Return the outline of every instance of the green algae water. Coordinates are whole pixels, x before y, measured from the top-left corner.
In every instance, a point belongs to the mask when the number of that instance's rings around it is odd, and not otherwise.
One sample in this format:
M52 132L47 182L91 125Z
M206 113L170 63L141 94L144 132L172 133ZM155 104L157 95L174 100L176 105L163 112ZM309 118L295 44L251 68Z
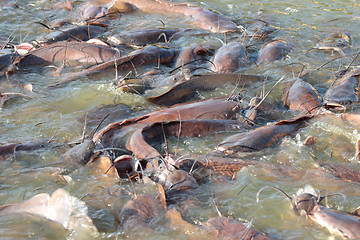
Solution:
M86 231L70 234L62 228L51 222L26 216L0 217L0 239L7 239L165 239L191 239L191 233L173 229L166 225L159 225L154 232L134 235L130 232L122 232L118 230L119 221L117 217L125 203L131 199L133 188L128 180L113 179L90 167L74 167L64 162L62 155L67 149L67 143L81 138L86 113L107 104L125 104L131 109L131 113L124 114L123 119L139 116L160 109L157 105L147 102L143 95L122 92L114 86L115 75L101 75L72 82L64 87L52 89L46 87L62 78L55 75L52 66L19 71L10 77L0 77L0 92L24 92L19 86L31 82L35 92L10 98L0 111L0 143L19 142L38 140L51 141L48 147L29 153L16 153L11 159L0 162L0 205L18 203L39 193L51 193L59 188L64 188L88 206L88 212L99 232L95 238ZM279 187L291 195L309 185L325 194L340 193L346 198L335 196L328 199L329 207L350 212L360 206L360 184L340 180L329 174L316 170L323 164L338 164L359 171L360 166L355 157L355 143L360 137L359 127L348 125L335 118L325 117L300 130L293 136L287 137L278 145L253 154L238 154L241 159L263 161L274 165L272 170L251 166L243 168L233 180L225 183L216 181L200 188L204 203L192 212L192 223L201 223L217 215L209 197L209 187L215 192L215 200L223 215L253 223L254 227L275 239L340 239L304 216L298 216L294 214L288 201L277 192L267 189L260 194L260 199L256 203L256 194L262 187L270 185ZM289 39L293 49L285 60L261 65L251 64L238 70L242 73L269 76L265 86L267 91L279 79L284 76L284 80L271 93L267 100L282 108L282 97L286 84L304 68L306 81L310 83L323 95L334 79L334 72L347 67L359 51L359 36L360 2L353 0L300 0L281 1L277 0L250 1L232 0L188 1L198 6L218 11L246 28L253 20L260 19L269 23L274 30L270 37ZM13 45L38 39L51 32L36 22L48 23L57 20L80 21L76 8L72 13L50 9L54 1L19 1L6 7L7 1L1 1L4 7L0 8L0 38L8 38ZM109 30L104 34L104 38L124 31L155 28L193 28L189 19L165 15L138 13L122 13L120 18L108 22ZM252 51L269 41L246 38L241 33L225 34L206 33L190 34L173 41L170 46L176 48L197 44L216 49L222 46L222 42L241 41ZM220 135L216 138L191 138L169 139L169 151L182 155L193 154L204 155L214 153L217 142L221 142L226 136ZM322 51L313 48L324 35L339 30L346 32L351 38L350 47L339 51ZM228 86L208 92L199 92L197 97L202 99L229 95L234 88ZM253 96L259 96L262 90L263 83L255 83L245 88L244 107ZM135 192L156 194L156 188L150 184L134 183ZM316 137L317 143L311 146L304 145L304 140L310 136ZM284 173L275 167L280 166L290 166L293 173ZM354 104L347 112L360 113L359 104ZM292 117L293 113L282 109L284 119ZM235 199L234 197L244 186L248 186ZM170 71L172 67L164 66L162 71ZM138 71L145 72L153 68L149 67ZM359 65L359 60L355 60L353 66ZM77 1L74 6L78 6L83 2Z

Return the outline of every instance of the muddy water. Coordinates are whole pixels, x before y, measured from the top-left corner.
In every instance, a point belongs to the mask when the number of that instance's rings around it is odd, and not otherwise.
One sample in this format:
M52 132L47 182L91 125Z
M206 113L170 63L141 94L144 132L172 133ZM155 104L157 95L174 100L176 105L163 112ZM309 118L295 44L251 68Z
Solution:
M33 84L35 92L26 97L20 96L9 99L0 113L0 142L30 141L35 139L52 140L47 147L28 154L18 153L9 161L0 162L0 205L19 202L41 192L51 193L56 189L62 187L78 198L82 198L89 208L89 214L99 231L98 239L131 239L135 238L158 239L188 239L192 233L169 229L167 225L159 225L154 233L146 233L134 236L132 232L118 232L118 223L116 217L122 207L131 197L133 190L128 181L113 179L90 167L74 168L63 162L62 154L67 148L66 144L82 135L85 113L106 104L123 103L131 108L133 114L124 114L124 119L156 110L160 107L147 102L143 96L119 91L113 85L115 76L101 75L89 79L85 78L58 89L49 89L45 87L60 79L53 76L54 68L46 67L18 72L8 81L4 77L0 79L0 92L19 92L23 91L13 82ZM310 185L324 193L343 193L346 199L337 196L329 199L329 206L350 212L360 204L360 185L339 180L329 174L317 171L320 164L336 162L359 171L360 167L355 157L355 143L360 137L358 128L345 125L334 117L328 117L315 122L299 131L295 136L285 138L279 146L253 154L239 154L240 158L260 160L278 165L285 165L297 170L292 174L283 173L276 169L252 167L242 169L235 180L225 183L213 183L202 188L203 204L192 213L193 221L199 223L217 215L208 197L210 187L215 191L216 201L223 215L253 222L254 226L274 238L283 239L323 239L332 238L329 233L303 216L299 217L292 213L289 202L273 190L263 191L257 204L255 197L258 190L267 185L276 185L292 195L300 188ZM237 24L247 25L252 19L261 18L271 23L275 30L272 36L290 39L294 49L286 60L270 64L250 64L239 72L269 76L265 89L269 88L284 75L284 80L269 96L269 101L280 107L284 87L301 69L304 63L309 74L306 78L322 95L330 85L335 71L348 65L359 50L359 32L360 4L355 1L310 0L268 1L211 0L190 2L203 7L215 9L235 20ZM9 37L14 44L39 38L50 32L35 22L46 22L58 19L69 19L69 13L49 10L51 3L47 1L17 1L18 8L5 7L0 10L0 37ZM45 239L88 239L88 232L80 231L70 236L59 227L45 221L19 216L0 220L0 237L12 239L30 238ZM187 19L137 13L130 13L108 23L110 29L105 36L129 30L166 27L170 28L193 27ZM317 70L324 63L340 56L338 52L311 50L324 33L342 28L352 36L351 47L344 50L344 56ZM189 139L181 138L178 145L176 139L169 138L169 152L181 154L211 154L216 146L225 136L219 135L215 142L214 137ZM225 35L201 32L177 39L171 43L171 47L189 46L195 41L207 47L220 48ZM200 92L197 97L204 98L228 95L234 88L228 87L209 92ZM246 87L244 106L252 97L260 94L262 82ZM226 41L243 41L252 50L251 44L259 44L258 40L245 38L239 34L229 34ZM136 192L156 192L155 187L135 183ZM309 136L317 137L317 144L307 147L302 143ZM70 15L71 21L79 21L78 14L74 11ZM289 118L294 114L284 109L283 118ZM357 104L348 112L359 113L360 109ZM232 199L245 185L249 185L238 197ZM71 177L71 182L64 181L64 175ZM171 67L161 67L165 71L170 71ZM138 70L145 73L150 68Z

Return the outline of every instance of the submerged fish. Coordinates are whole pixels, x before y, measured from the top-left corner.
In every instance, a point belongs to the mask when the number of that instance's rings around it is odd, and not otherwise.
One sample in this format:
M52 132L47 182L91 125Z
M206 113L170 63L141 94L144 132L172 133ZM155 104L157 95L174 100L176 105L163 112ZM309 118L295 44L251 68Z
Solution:
M51 196L46 193L39 194L21 203L5 205L0 207L0 217L5 217L12 214L30 214L39 216L55 222L72 231L75 231L79 228L86 228L94 237L98 234L96 228L87 214L87 209L83 202L72 196L68 192L63 189L57 189Z

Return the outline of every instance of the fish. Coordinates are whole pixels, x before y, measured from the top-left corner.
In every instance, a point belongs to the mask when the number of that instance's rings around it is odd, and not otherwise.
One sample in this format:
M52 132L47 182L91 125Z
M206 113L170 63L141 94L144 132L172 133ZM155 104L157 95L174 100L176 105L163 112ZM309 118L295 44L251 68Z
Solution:
M218 151L232 154L238 152L250 152L259 151L263 149L271 146L277 142L284 137L294 132L303 126L306 121L311 119L313 117L309 115L305 115L297 118L287 120L283 120L273 124L257 128L243 133L239 133L231 136L222 141L216 148Z
M33 50L22 56L14 58L13 63L15 65L20 69L32 67L44 66L52 64L61 63L65 63L67 67L72 64L77 63L77 65L82 64L90 65L104 63L113 60L117 58L121 55L119 51L113 48L97 44L88 43L84 42L72 42L62 41L49 45L38 48Z
M319 50L332 50L341 52L342 50L347 48L350 47L351 43L351 38L349 34L345 31L340 29L339 30L335 30L334 32L327 33L315 44L315 48Z
M125 230L138 231L143 233L146 232L152 232L155 228L159 221L165 216L166 210L166 206L157 198L152 195L148 194L140 194L135 198L126 203L121 211L118 216L120 223L120 229Z
M10 143L2 145L0 145L0 161L3 160L10 158L16 154L18 152L25 151L29 152L30 151L34 151L45 147L46 146L45 142L41 141L33 141L29 142L15 143Z
M243 66L245 61L247 60L248 56L246 49L243 45L237 42L232 42L227 44L226 44L219 49L218 49L213 58L211 61L210 68L213 71L219 73L232 73L236 71L239 67Z
M323 98L326 105L332 105L333 103L338 104L345 106L349 106L353 103L357 103L359 100L359 86L360 82L359 79L360 75L359 70L360 72L360 67L357 67L340 78L338 78L335 82L325 93Z
M258 191L257 196L257 200L261 191L267 188L272 188L279 191L284 194L291 203L294 210L297 213L304 211L309 218L313 221L329 230L329 232L340 236L347 239L356 239L360 238L360 218L355 215L343 212L323 206L321 202L325 197L318 197L306 192L298 194L292 198L290 196L280 189L272 186L267 186Z
M132 135L127 143L127 149L133 153L138 159L147 159L160 158L161 154L147 142L151 141L149 140L163 138L163 136L190 137L199 137L206 136L212 134L229 131L239 131L239 129L249 129L250 127L245 123L234 120L224 120L202 119L192 119L190 120L175 121L163 122L157 122L153 124L145 126L144 128L139 129Z
M127 127L131 127L130 131L148 125L158 122L179 121L194 119L231 119L235 117L239 109L237 101L227 101L223 98L214 98L205 100L173 105L172 107L149 113L139 117L112 123L107 126L95 134L93 138L93 142L101 142L107 146L116 146L116 138L117 133L120 133L119 138L123 138L122 130Z
M11 204L0 207L0 218L15 214L29 214L39 216L54 222L69 230L75 231L76 229L85 228L90 230L91 235L96 236L98 235L97 229L93 224L91 218L87 215L85 206L80 200L70 195L66 190L59 188L50 195L46 193L38 194L27 200L21 203Z
M136 50L124 56L119 57L119 51L117 51L118 57L116 58L108 59L108 61L90 67L84 70L74 74L70 74L69 76L65 77L61 80L49 86L50 88L55 87L59 87L76 80L81 77L90 76L100 73L114 73L116 68L119 71L127 71L144 65L165 63L170 62L173 58L175 54L173 50L159 47L152 46L150 45L145 48L140 50Z
M97 24L86 24L88 25L76 26L72 26L59 30L53 32L35 41L36 44L48 45L57 42L72 40L75 41L87 41L91 39L95 38L106 32L107 28L105 25Z
M130 31L126 32L120 33L115 36L111 36L113 37L111 39L114 44L125 45L133 47L141 47L152 44L160 42L168 42L179 33L181 32L181 30L175 29L145 29L143 30Z
M212 218L207 221L203 224L204 228L208 231L210 235L216 239L234 239L255 240L271 240L265 234L257 230L250 226L247 226L239 221L235 219L228 217L219 216L219 217Z
M234 32L238 29L235 23L225 16L214 12L207 9L201 8L195 5L188 3L177 3L169 1L163 0L117 0L119 1L128 3L132 5L136 8L144 12L151 13L155 13L175 15L189 17L194 23L198 27L215 33L219 33Z
M195 76L191 77L189 80L181 82L172 87L168 90L160 95L154 96L150 96L146 97L147 100L154 103L167 106L182 102L193 97L197 91L208 90L213 90L219 87L223 87L225 85L237 85L246 86L252 83L261 81L265 79L263 76L251 75L236 73L226 73L224 74L220 73L218 74L210 74Z
M284 95L283 101L285 106L287 106L292 110L297 111L301 114L312 114L319 110L323 106L320 96L315 88L310 84L299 78L296 78L292 83Z
M288 41L284 39L278 39L270 42L265 45L260 49L258 54L257 63L265 62L265 61L269 62L273 62L275 61L284 59L290 52L292 49L292 47Z

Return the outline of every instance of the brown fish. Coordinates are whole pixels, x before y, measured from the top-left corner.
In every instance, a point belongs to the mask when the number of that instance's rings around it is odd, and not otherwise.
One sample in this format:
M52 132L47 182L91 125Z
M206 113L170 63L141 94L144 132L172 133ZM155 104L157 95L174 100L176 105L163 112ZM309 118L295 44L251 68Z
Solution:
M111 37L115 44L117 44L126 45L134 47L140 47L160 42L167 42L169 41L181 31L177 29L143 29L145 30L130 31L122 33L115 35L117 37Z
M249 126L245 123L237 121L227 120L198 119L197 119L195 120L188 120L165 122L157 122L153 124L137 130L130 138L127 144L127 149L131 151L139 159L150 159L158 157L161 157L161 154L147 142L151 139L158 139L164 136L200 137L221 132L230 131L237 131L241 129L249 129Z
M69 11L73 10L73 5L71 1L72 0L63 0L65 1L54 3L56 4L53 4L51 8L54 9L60 9L64 10Z
M242 66L247 59L247 52L245 47L241 44L237 42L232 42L227 44L226 44L219 49L217 51L214 56L212 60L212 64L210 65L210 69L218 73L231 73L235 72L238 68Z
M5 217L11 214L30 214L39 216L47 219L57 223L70 230L75 230L83 227L91 229L91 234L96 235L97 233L96 227L93 225L92 221L88 216L84 214L84 209L80 209L79 204L74 204L75 201L81 201L73 197L66 191L62 189L58 189L53 192L51 196L49 194L45 193L38 194L31 198L21 203L13 204L8 205L0 207L0 217Z
M334 84L325 92L324 96L324 100L325 104L330 105L333 103L340 104L344 106L350 105L359 101L359 86L360 82L359 79L360 75L359 70L360 72L360 67L357 67L340 78L336 80Z
M95 144L92 140L88 139L89 140L85 140L81 143L75 146L66 152L63 156L67 161L71 161L73 163L77 163L84 164L84 165L96 157L96 153L94 156Z
M271 240L265 234L251 227L249 227L235 219L230 218L226 217L217 217L209 220L203 223L204 228L208 231L211 236L215 237L215 239L234 239L255 240Z
M237 28L236 24L226 17L222 15L209 10L198 7L189 3L177 3L169 1L163 0L117 0L131 4L141 11L145 12L166 14L183 16L188 17L193 21L195 25L208 31L221 33L228 32L236 32Z
M188 69L192 70L198 67L203 61L202 56L207 55L209 51L207 48L195 45L195 46L183 48L179 54L175 67L176 68L177 68L181 67L182 71L184 69Z
M102 21L106 19L102 18L107 14L107 9L103 6L95 4L90 3L86 3L82 5L81 5L79 9L79 13L80 11L82 21L88 22L91 21Z
M98 73L111 73L115 72L115 66L118 71L127 71L144 65L165 63L170 62L174 56L174 51L170 49L152 46L151 45L141 50L137 50L130 53L125 56L110 59L106 62L87 68L87 69L71 75L52 85L49 87L57 87L70 82L76 80L81 77L94 75Z
M351 44L351 39L350 35L343 30L336 30L338 31L331 32L326 34L316 43L315 48L321 50L328 50L341 51L341 49L343 49L348 48Z
M0 77L10 71L15 70L15 68L13 64L12 66L12 61L14 54L5 54L1 56L0 57Z
M273 62L277 60L281 60L285 58L288 55L292 48L288 41L280 39L281 40L274 40L270 42L265 45L260 49L258 54L257 63L263 62L264 61Z
M115 49L101 45L89 43L81 42L67 42L65 41L56 43L36 49L21 57L14 59L14 63L17 67L22 68L37 66L41 66L58 63L64 63L64 62L68 65L75 62L79 63L88 64L97 64L110 61L119 57L119 51Z
M45 44L49 44L53 43L67 40L80 41L87 41L91 39L95 38L104 33L107 29L105 25L95 24L87 24L89 25L79 26L73 26L62 29L58 31L55 31L45 36L38 40L36 40L36 43Z
M180 121L194 119L229 119L233 118L236 114L238 110L238 103L234 101L227 101L224 99L218 98L210 99L182 104L178 104L168 108L158 111L153 112L140 117L117 122L110 124L96 134L93 139L95 141L101 140L107 142L107 138L112 138L116 136L116 132L121 132L121 129L128 126L136 126L137 129L139 129L141 125L142 127L158 122L176 121ZM114 143L110 143L109 141L111 147Z
M253 75L249 75L237 73L229 73L227 74L216 74L195 76L188 80L180 83L176 85L164 93L157 96L151 97L147 97L148 101L167 106L177 103L181 102L194 96L197 91L208 90L212 90L225 85L237 85L246 86L252 83L262 81L265 77Z
M272 120L276 120L281 118L282 114L282 112L271 103L265 99L258 97L254 97L250 100L249 104L250 110L253 109L260 112L257 114Z
M13 143L11 143L3 145L0 146L0 160L4 160L13 156L18 152L25 151L34 151L45 147L45 142L35 141L33 142Z
M348 182L360 183L360 172L353 169L337 165L331 164L324 164L320 165L323 169L336 177Z
M207 181L210 175L214 174L219 175L227 176L233 179L240 170L245 167L260 164L262 168L270 168L266 164L253 160L247 160L238 158L234 158L209 155L193 156L188 157L182 156L181 159L174 161L173 165L180 169L184 170L188 172L192 170L192 169L196 169L193 174L193 176L198 182Z
M263 20L259 19L255 19L251 21L246 28L246 34L252 38L255 38L264 39L275 30L269 23Z
M283 191L275 187L268 186L263 188L258 192L257 197L258 198L259 193L266 188L272 188L277 190L284 194L291 203L293 208L297 214L300 211L305 211L306 215L312 220L322 226L326 228L332 233L339 235L344 238L349 239L360 239L360 219L354 215L343 212L333 209L328 208L323 206L321 202L325 197L318 197L313 195L309 193L303 193L299 194L292 198L287 194Z
M284 98L284 105L289 107L292 110L300 112L302 114L311 114L315 113L318 109L322 107L321 99L318 93L314 87L308 83L297 77L285 93Z
M265 126L252 130L248 132L237 134L229 137L222 142L218 145L217 150L228 153L245 152L259 151L260 150L269 147L284 137L294 132L303 126L306 121L312 118L312 116L302 116L297 118L288 120L284 120L270 125Z
M120 228L123 230L139 231L144 232L148 231L152 232L155 227L160 220L164 217L166 212L166 208L160 200L151 195L147 194L142 194L129 201L123 208L118 216L120 223Z

